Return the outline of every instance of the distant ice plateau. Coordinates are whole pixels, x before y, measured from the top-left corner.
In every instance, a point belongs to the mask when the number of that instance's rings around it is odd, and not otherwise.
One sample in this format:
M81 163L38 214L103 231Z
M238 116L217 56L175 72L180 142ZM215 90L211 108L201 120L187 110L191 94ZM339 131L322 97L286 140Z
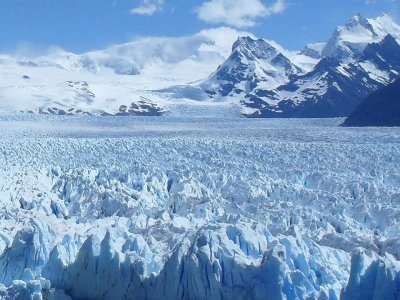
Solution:
M287 119L252 120L241 118L149 118L77 117L33 115L3 115L0 119L0 299L400 299L400 134L397 128L344 128L339 126L344 119Z

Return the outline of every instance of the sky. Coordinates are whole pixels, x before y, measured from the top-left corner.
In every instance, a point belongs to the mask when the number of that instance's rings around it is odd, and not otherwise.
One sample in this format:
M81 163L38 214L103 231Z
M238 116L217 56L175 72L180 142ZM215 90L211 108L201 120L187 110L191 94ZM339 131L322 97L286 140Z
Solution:
M203 29L225 26L253 33L258 37L275 40L289 50L298 50L303 48L305 44L312 42L325 42L337 26L343 24L354 15L359 14L368 17L375 17L383 13L390 14L398 23L400 19L400 0L0 0L0 53L12 53L21 48L30 48L38 51L57 46L69 51L78 53L105 48L114 44L121 44L141 37L158 36L176 37L193 35Z

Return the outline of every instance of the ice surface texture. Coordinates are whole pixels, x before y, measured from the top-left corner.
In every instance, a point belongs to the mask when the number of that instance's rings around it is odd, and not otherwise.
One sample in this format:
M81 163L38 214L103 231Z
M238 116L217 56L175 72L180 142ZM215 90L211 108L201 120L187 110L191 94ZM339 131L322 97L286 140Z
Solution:
M343 119L319 120L180 119L166 118L53 117L49 116L4 116L0 122L0 156L1 174L0 197L0 298L11 299L358 299L399 299L400 281L400 135L396 128L369 128L355 129L339 127Z

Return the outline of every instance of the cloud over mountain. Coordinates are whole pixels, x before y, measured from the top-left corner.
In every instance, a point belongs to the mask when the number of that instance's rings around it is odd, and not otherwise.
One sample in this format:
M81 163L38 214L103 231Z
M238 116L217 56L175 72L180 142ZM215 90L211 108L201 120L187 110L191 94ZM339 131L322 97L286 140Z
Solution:
M221 23L239 28L255 26L258 18L265 17L283 12L286 7L285 0L277 0L272 5L268 6L259 0L210 0L204 2L201 6L196 9L197 14L199 19L208 23Z

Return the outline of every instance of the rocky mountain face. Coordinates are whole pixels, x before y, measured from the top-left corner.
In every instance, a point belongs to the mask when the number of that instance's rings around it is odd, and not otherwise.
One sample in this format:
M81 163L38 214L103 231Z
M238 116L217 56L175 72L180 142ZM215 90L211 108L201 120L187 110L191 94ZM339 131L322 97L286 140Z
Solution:
M319 61L308 73L294 63L295 57L288 58L265 41L248 38L240 38L234 45L231 55L202 85L208 95L213 98L242 95L241 104L245 115L251 117L337 117L348 116L363 99L375 90L393 82L400 72L400 28L389 16L383 15L375 19L367 19L360 16L353 17L345 26L341 26L336 29L333 35L326 44L309 44L299 55L308 56Z
M261 39L255 39L248 37L241 37L234 43L230 57L222 64L218 68L201 86L207 94L213 97L216 96L222 97L246 94L254 90L257 86L262 85L265 87L274 88L289 81L289 78L293 75L298 74L302 71L284 55L266 41Z
M248 116L257 117L339 117L348 116L363 99L375 90L392 82L400 72L400 61L397 57L400 52L400 46L392 36L388 35L381 42L368 44L365 49L357 60L349 63L342 63L334 57L323 57L312 71L306 74L294 77L290 82L273 90L256 89L251 93L247 94L242 102L244 106L248 106L255 111Z
M364 126L400 126L400 78L398 80L378 90L367 97L346 120L343 125L351 127Z
M389 16L383 15L375 19L368 19L356 15L346 24L337 28L327 42L309 44L301 51L295 52L286 50L275 42L257 38L248 33L240 32L225 28L207 30L187 38L150 38L78 55L63 51L35 59L19 58L0 55L0 112L26 112L63 115L113 115L117 116L136 115L205 115L236 116L241 114L250 117L346 117L372 92L393 82L400 75L400 27ZM150 99L142 103L142 98Z

